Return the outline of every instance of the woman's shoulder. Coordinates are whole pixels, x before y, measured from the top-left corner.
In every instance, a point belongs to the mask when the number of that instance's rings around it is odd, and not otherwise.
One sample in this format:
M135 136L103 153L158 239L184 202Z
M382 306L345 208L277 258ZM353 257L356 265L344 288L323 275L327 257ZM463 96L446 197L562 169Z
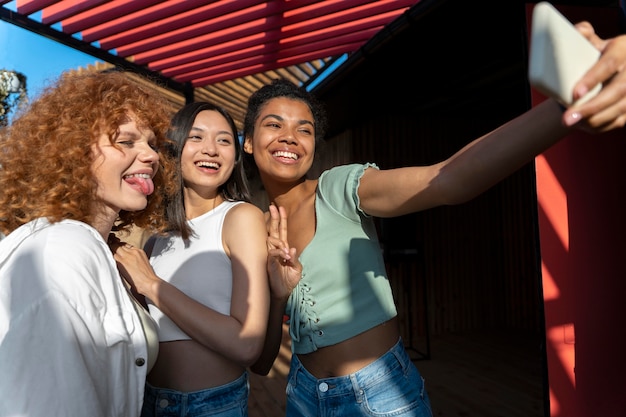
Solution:
M262 210L257 206L252 203L248 202L239 201L237 202L230 202L233 203L229 209L227 214L227 218L236 219L246 218L257 219L264 219L264 214Z
M46 252L66 261L73 260L79 260L79 262L87 262L91 259L98 263L112 255L107 243L102 238L97 230L85 223L71 220L65 220L52 224L41 231L37 238L40 242L45 244Z
M36 270L45 274L51 284L56 281L58 288L64 288L67 282L73 282L77 286L89 286L86 282L96 282L101 274L108 274L116 268L111 251L106 243L95 229L84 223L71 220L64 220L57 222L49 222L45 219L39 219L24 225L17 229L7 237L9 243L13 245L13 250L6 254L7 258L12 256L13 261L24 265L31 264L29 268L36 266ZM81 275L82 279L76 280L77 276Z
M74 250L82 251L80 249L91 251L95 248L109 247L96 229L89 225L80 221L68 220L64 220L52 224L41 231L41 238L45 237L50 245L58 245L66 248L70 247Z
M22 241L28 238L32 237L36 238L37 242L48 245L52 245L59 244L63 247L74 246L78 247L92 243L104 242L97 231L91 226L85 223L79 221L66 219L56 222L51 222L44 218L40 218L31 221L21 226L6 237L5 240L10 241Z
M355 163L350 164L335 166L323 172L320 176L318 182L318 187L317 192L323 194L336 194L341 198L345 197L344 193L349 193L356 192L361 178L366 169L371 168L379 169L374 163Z
M232 207L228 212L224 220L223 236L228 246L232 248L240 244L245 241L247 245L252 242L265 242L267 235L265 216L262 210L252 203L244 202Z
M378 168L376 164L372 163L353 163L347 164L334 166L322 172L320 176L320 182L324 179L335 179L341 177L360 176L368 167Z

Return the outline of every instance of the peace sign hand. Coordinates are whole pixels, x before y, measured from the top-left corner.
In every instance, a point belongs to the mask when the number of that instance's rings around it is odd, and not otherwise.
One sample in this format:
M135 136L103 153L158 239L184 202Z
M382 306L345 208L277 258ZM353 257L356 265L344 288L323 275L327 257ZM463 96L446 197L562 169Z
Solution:
M270 214L270 218L268 222L268 237L267 241L268 253L268 269L270 286L272 297L280 299L287 299L300 280L302 271L302 266L298 260L295 248L290 248L287 239L287 215L283 207L277 207L272 203L269 208Z

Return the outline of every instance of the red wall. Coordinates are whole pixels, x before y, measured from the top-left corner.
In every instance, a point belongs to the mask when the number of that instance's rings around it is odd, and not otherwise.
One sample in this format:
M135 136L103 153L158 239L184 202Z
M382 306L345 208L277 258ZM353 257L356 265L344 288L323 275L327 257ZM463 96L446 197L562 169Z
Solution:
M615 132L594 136L578 133L573 134L536 159L538 203L546 328L548 375L550 395L550 415L555 417L626 416L626 226L626 160L626 128ZM616 35L619 10L609 8L558 8L572 21L589 20L603 37ZM533 92L533 105L544 99L538 94Z

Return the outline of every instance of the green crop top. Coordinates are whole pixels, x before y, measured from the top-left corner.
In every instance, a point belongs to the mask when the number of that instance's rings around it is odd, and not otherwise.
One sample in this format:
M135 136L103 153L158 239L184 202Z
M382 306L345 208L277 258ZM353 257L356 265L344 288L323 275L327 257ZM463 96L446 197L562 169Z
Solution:
M316 192L315 208L317 220L314 238L302 252L299 259L303 266L302 279L293 291L289 299L286 312L289 317L289 325L293 353L306 354L323 347L339 343L387 321L397 315L393 297L373 220L361 210L357 191L361 177L366 168L379 169L373 164L352 164L331 168L320 175Z

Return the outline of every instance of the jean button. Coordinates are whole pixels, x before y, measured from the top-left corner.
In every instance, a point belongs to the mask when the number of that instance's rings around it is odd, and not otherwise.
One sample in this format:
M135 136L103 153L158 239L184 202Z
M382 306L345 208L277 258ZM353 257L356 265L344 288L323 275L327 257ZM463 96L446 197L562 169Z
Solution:
M159 402L159 406L160 408L164 408L168 406L169 403L167 399L161 399Z
M327 392L329 388L327 383L323 382L319 384L318 388L322 393Z

